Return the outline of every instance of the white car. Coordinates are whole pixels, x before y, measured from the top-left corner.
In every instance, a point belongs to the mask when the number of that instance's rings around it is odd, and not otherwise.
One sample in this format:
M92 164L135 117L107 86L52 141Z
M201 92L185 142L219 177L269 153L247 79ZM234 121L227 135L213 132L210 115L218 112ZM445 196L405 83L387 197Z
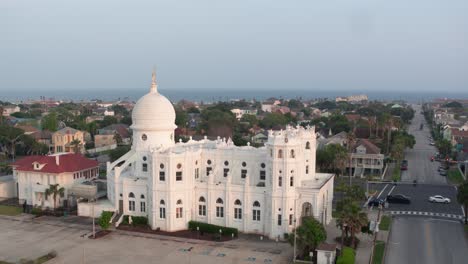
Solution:
M440 195L437 195L429 197L429 201L431 202L440 203L450 203L450 199L442 196Z

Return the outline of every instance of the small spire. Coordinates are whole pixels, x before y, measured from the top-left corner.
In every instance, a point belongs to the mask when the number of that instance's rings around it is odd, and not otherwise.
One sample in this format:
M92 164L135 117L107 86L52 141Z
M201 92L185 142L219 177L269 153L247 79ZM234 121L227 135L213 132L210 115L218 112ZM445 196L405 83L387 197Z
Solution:
M152 82L150 92L153 93L158 93L157 85L156 80L156 70L157 69L153 68L152 77Z

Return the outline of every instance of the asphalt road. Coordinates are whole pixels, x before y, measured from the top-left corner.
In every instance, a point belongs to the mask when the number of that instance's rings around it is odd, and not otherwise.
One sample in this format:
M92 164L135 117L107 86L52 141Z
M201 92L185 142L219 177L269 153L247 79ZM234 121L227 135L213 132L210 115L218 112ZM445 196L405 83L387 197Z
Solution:
M467 263L468 242L464 235L463 225L456 221L415 217L397 217L393 219L391 231L386 250L385 264L400 264L411 263L438 264L442 263L449 264Z
M421 183L446 184L447 182L445 176L440 176L437 170L440 162L431 162L430 157L434 155L438 150L433 146L429 145L429 139L430 133L429 128L421 112L421 105L414 105L412 106L415 111L415 115L408 129L409 134L415 135L416 143L413 149L407 149L405 152L405 157L408 161L408 170L403 172L401 176L401 181L411 181L416 180ZM420 130L420 125L421 123L425 124L423 130Z
M403 204L389 203L387 208L383 209L386 211L397 211L420 212L424 212L455 215L460 216L464 214L456 199L457 190L454 186L448 185L420 184L413 186L413 184L403 184L381 183L369 183L369 190L377 193L373 196L385 199L390 194L402 194L411 198L411 204ZM432 203L428 201L429 197L435 195L441 195L450 199L451 199L451 203L447 204L437 203Z

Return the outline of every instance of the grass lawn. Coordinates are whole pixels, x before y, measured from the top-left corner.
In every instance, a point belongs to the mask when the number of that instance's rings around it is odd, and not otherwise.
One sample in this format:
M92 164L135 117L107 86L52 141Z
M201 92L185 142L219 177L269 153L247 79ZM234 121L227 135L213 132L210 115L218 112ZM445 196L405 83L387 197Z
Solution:
M379 226L380 231L381 230L385 230L388 231L390 227L391 223L391 219L392 220L390 216L383 215L385 216L382 216Z
M385 246L385 242L378 240L380 241L376 241L376 244L374 248L373 264L379 264L383 263L384 253Z
M463 177L458 169L454 169L456 170L449 170L447 176L450 182L454 184L460 184L464 182L464 178Z
M10 206L0 205L0 215L7 215L11 216L18 215L22 213L22 209L18 207Z

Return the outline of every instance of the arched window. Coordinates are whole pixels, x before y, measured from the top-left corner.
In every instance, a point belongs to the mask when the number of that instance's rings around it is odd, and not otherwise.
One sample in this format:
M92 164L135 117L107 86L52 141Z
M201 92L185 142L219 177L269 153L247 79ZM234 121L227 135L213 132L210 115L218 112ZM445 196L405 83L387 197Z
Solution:
M224 211L223 200L220 198L219 197L216 201L217 204L216 209L216 217L220 218L224 217Z
M290 152L290 158L295 158L295 152L296 151L292 150Z
M207 201L205 199L202 195L199 199L199 210L198 212L199 216L206 216L206 206L205 202Z
M259 221L261 220L261 216L260 203L257 201L256 200L253 204L253 208L254 207L252 211L253 212L252 216L253 214L253 221Z
M292 175L290 178L290 186L293 187L294 185L294 178Z
M282 178L280 175L278 178L278 186L281 187L282 185Z
M164 200L160 200L160 205L165 205L165 201Z
M283 152L280 148L280 150L278 150L278 158L283 158Z
M304 217L308 216L312 216L312 204L308 202L304 202L306 203L303 203L302 208L301 216Z
M236 201L235 199L234 206L235 206L234 209L234 219L241 220L242 218L242 204L240 200L238 198Z
M141 199L145 199L145 197L142 193L140 197Z
M182 200L178 199L176 205L177 203L176 212L176 218L178 219L183 217L183 213Z
M135 201L133 200L129 200L129 211L135 211ZM133 192L130 192L128 196L133 199L135 198L135 196Z
M310 142L308 142L310 141L306 142L306 147L304 148L309 149L310 149Z
M305 173L308 174L309 174L309 165L306 165L306 168Z
M160 219L165 219L166 217L166 213L165 202L164 200L160 200L160 204L159 213L160 213L159 215Z

